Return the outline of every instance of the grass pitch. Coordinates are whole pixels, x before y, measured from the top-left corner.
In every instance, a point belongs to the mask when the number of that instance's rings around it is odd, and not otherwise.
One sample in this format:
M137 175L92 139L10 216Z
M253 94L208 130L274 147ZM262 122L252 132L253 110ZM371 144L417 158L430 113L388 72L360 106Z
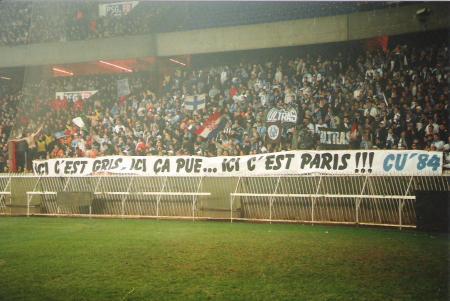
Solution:
M22 218L2 217L0 221L0 300L428 300L448 300L449 236L395 230L301 225L285 225L139 220L120 220L52 218Z

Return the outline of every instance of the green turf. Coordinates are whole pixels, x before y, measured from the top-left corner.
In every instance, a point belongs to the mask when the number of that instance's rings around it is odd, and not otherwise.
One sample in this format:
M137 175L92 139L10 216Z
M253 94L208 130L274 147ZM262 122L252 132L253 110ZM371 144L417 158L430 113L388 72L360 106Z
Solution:
M0 218L0 300L428 300L448 300L448 273L449 240L447 236L395 230L301 225L283 225L173 221L46 218Z

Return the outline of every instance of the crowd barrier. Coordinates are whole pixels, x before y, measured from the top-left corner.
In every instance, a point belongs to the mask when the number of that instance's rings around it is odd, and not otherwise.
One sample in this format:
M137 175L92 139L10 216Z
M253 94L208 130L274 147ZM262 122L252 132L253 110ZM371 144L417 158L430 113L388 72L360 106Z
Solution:
M12 174L0 175L0 215L21 215L115 217L129 218L134 217L208 219L225 219L232 222L241 220L246 221L353 224L405 227L416 227L415 203L415 192L420 191L450 191L450 176L364 176L360 175L346 176L316 175L261 177L175 177L111 176L57 177Z

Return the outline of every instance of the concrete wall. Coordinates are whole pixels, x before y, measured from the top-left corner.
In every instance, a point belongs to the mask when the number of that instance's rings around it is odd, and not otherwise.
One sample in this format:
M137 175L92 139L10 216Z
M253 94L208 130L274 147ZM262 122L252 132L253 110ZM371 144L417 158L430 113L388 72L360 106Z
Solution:
M426 29L430 30L450 27L449 8L449 3L426 3L395 8L390 8L346 15L270 23L199 30L158 34L156 40L158 56L168 56L186 54L208 53L228 51L295 46L364 39L384 35L395 35L423 31L425 26L416 18L416 11L425 7L429 8L433 11L428 20Z
M120 37L82 41L25 45L13 47L0 47L0 67L8 67L70 63L92 61L100 59L112 59L133 58L149 56L168 56L268 48L315 44L363 39L381 35L393 35L416 32L425 30L423 25L416 17L416 11L425 7L431 8L432 12L426 27L429 30L450 27L449 8L449 3L425 3L344 15L251 25L216 28L178 32Z
M11 47L0 47L0 67L10 67L57 64L83 62L94 61L101 59L112 59L135 58L153 56L156 54L155 35L141 35L137 36L116 37L112 38L81 41L61 42L34 44Z
M309 19L251 25L208 29L158 34L157 37L157 55L162 56L229 51L280 47L331 42L342 41L346 40L347 36L347 15Z
M363 39L381 35L396 35L400 34L424 31L425 29L424 24L420 22L416 15L417 10L424 8L430 8L432 12L427 21L426 29L431 30L450 27L450 7L449 3L432 3L428 3L406 6L396 9L396 8L377 10L366 12L351 14L348 19L348 39L351 40Z

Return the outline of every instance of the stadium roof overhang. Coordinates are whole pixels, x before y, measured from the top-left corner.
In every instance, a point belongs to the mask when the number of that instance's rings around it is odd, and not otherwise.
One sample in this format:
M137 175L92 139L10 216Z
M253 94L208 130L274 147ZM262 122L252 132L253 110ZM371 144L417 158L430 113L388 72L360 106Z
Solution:
M144 58L127 59L117 60L103 60L88 62L65 64L52 65L52 72L55 77L76 75L77 76L100 74L129 73L150 70L156 62L156 57L148 57Z

